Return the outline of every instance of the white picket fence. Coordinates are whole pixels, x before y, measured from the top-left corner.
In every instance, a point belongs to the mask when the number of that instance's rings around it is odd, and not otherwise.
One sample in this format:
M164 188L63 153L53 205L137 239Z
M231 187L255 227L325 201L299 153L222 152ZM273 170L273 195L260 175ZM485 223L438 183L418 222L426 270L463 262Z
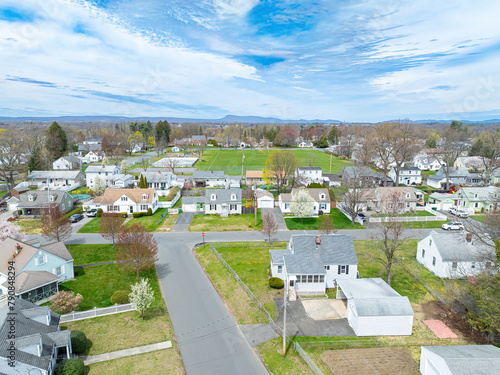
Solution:
M376 217L370 216L369 221L372 223L396 221L401 222L418 222L439 221L443 221L448 220L446 216L440 213L433 210L430 206L426 206L424 210L432 214L432 216L409 216L387 217Z
M172 201L166 202L158 202L158 207L161 208L170 208L174 206L180 198L181 197L181 193L179 190L178 192Z
M102 308L95 308L90 310L74 312L60 316L60 322L62 323L80 320L92 318L126 312L138 310L136 306L133 302L128 304L115 304L114 306Z

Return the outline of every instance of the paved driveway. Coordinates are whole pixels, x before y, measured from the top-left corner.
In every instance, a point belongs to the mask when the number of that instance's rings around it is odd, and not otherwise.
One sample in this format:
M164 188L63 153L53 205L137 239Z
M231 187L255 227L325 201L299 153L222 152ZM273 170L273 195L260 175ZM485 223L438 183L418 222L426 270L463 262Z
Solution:
M275 220L279 227L279 230L288 230L282 213L279 207L274 207L276 208L262 208L261 210L261 214L262 216L268 213L272 214Z
M174 226L172 227L171 232L188 232L188 229L191 222L194 216L194 213L184 212L179 215L179 216Z

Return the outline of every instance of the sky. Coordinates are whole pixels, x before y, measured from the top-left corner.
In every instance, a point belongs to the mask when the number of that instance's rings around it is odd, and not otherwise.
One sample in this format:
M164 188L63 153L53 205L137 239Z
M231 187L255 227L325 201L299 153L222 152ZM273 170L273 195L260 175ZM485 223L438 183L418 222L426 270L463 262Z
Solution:
M500 118L500 2L496 0L419 0L358 0L61 0L0 0L0 116L54 116L77 115L155 116L197 118L219 118L229 115L274 117L282 119L327 119L351 122L373 122L397 119L478 120Z

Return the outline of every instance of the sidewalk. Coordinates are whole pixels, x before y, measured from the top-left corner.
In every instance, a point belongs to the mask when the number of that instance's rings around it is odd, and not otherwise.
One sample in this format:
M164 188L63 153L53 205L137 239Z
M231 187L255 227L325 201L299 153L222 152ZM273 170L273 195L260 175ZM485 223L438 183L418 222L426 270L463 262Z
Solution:
M163 349L172 348L171 340L159 343L153 344L132 348L111 352L97 355L89 356L83 356L80 358L84 361L84 365L89 365L94 363L117 359L134 355L141 354Z

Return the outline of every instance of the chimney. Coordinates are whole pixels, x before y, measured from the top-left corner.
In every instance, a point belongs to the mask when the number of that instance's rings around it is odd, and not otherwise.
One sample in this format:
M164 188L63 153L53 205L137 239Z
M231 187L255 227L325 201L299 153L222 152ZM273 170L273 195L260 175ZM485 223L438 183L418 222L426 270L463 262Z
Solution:
M20 251L22 250L22 246L18 243L16 243L16 255L19 254Z
M466 232L466 240L468 244L472 244L472 233L468 232L467 234Z
M315 241L316 245L322 244L321 243L321 239L320 235L316 235L316 237Z

